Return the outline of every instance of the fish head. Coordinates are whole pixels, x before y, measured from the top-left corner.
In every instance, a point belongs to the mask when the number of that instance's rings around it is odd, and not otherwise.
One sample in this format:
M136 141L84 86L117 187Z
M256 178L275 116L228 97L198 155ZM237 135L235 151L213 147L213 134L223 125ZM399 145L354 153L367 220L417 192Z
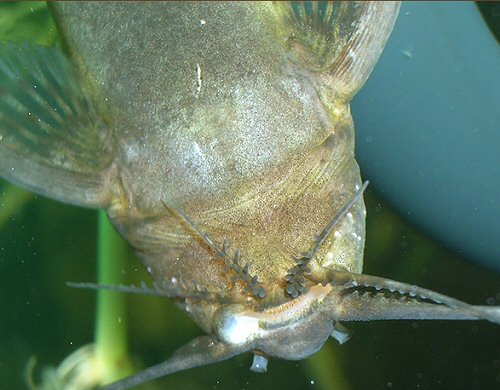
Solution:
M315 238L362 186L359 169L354 157L354 128L348 102L367 78L394 22L394 17L375 25L369 19L376 13L394 13L398 5L374 7L369 4L341 3L305 6L288 3L246 2L223 3L181 2L142 4L140 8L128 3L54 4L54 12L67 49L83 84L112 131L114 156L108 171L113 194L105 207L113 223L136 250L157 284L179 299L179 304L208 332L213 331L217 312L221 305L241 303L252 310L281 305L303 293L333 269L362 273L365 223L365 207L359 196L311 258L307 257L315 243ZM183 219L176 210L188 217Z

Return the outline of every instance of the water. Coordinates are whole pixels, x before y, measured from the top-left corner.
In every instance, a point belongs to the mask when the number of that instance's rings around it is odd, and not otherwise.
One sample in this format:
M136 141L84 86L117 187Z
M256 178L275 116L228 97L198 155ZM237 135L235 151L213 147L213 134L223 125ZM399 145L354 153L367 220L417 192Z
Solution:
M5 194L15 190L3 180L0 184L0 215L10 207L16 209L0 227L0 383L0 389L26 389L23 372L30 357L37 356L36 377L42 366L58 364L80 347L93 341L94 333L95 292L71 289L65 286L66 281L96 281L97 212L61 204L41 197L32 197L20 191L10 201ZM156 388L239 389L281 388L286 389L419 389L492 388L500 384L500 368L499 327L485 322L443 322L388 321L390 322L345 324L355 334L345 345L339 346L331 339L314 358L299 362L290 362L271 359L266 375L250 373L251 355L247 354L216 365L191 370L158 381ZM485 270L447 252L408 225L368 190L367 200L368 216L365 272L428 287L472 303L499 302L500 276ZM178 347L201 333L188 317L165 298L129 296L127 316L121 319L128 324L130 349L139 365L148 366L162 361ZM122 271L129 283L149 282L149 276L131 253ZM51 29L45 18L30 17L38 28ZM13 10L8 5L0 4L0 17ZM20 207L14 204L24 196L26 201Z

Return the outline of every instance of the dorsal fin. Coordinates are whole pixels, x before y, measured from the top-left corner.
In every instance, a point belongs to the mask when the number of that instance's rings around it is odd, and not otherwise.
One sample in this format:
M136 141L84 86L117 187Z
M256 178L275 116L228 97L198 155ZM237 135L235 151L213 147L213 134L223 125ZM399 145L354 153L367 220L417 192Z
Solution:
M95 105L82 88L71 63L58 48L35 46L24 44L7 44L0 47L0 175L8 180L28 189L65 202L93 207L101 206L108 201L109 193L104 177L113 157L113 147L112 132L96 109Z

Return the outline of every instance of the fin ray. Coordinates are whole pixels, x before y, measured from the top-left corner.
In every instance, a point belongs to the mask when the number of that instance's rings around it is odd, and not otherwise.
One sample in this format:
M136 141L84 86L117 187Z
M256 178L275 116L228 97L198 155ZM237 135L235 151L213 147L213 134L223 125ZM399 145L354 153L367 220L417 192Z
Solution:
M371 72L391 32L399 10L399 2L366 2L289 1L285 2L275 2L274 6L278 19L278 36L283 45L296 55L299 61L313 72L329 73L331 82L337 97L348 102L362 86Z
M0 86L0 176L22 187L65 202L93 207L103 206L109 199L109 180L105 179L112 161L114 148L112 131L98 111L93 101L84 91L78 81L78 76L71 63L58 48L15 44L0 45L0 78L3 82Z
M371 320L394 319L441 319L486 320L500 325L500 307L491 307L471 305L459 300L434 291L425 289L417 286L379 277L363 274L357 274L340 271L331 271L331 282L338 290L340 305L344 307L341 316L336 320ZM364 288L371 288L381 294L385 292L401 294L401 299L382 296L373 296L361 293Z

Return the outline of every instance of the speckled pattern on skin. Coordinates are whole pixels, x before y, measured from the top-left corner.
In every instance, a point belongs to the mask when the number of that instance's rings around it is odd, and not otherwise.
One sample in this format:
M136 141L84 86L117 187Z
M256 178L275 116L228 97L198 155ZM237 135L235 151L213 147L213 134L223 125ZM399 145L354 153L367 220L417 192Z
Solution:
M6 104L0 105L0 176L33 190L66 202L105 209L115 227L131 243L163 295L171 296L207 334L184 346L163 364L108 388L125 389L150 379L199 365L213 363L247 351L288 359L301 359L316 353L330 335L343 343L348 337L337 321L393 319L484 319L500 324L500 308L474 306L416 286L362 274L366 215L359 169L354 157L354 126L349 107L350 100L367 79L388 38L400 6L393 2L335 2L331 3L247 2L83 2L51 3L69 58L56 49L7 46L5 61L0 55L0 70L6 78Z
M145 4L138 8L132 4L93 3L80 6L61 4L57 6L59 25L83 74L90 79L115 134L117 155L113 168L124 193L115 195L109 213L119 229L135 246L158 282L182 275L212 289L226 291L233 285L221 269L221 261L207 259L206 249L196 241L185 247L188 231L174 223L176 218L164 210L160 200L175 201L220 244L225 237L231 248L241 250L243 261L249 263L249 272L265 284L269 299L284 299L282 278L294 264L292 258L309 249L313 238L360 185L359 171L354 158L354 130L347 102L323 104L317 86L322 81L319 75L306 69L291 50L277 39L278 15L271 4L209 3L196 5ZM361 201L353 209L354 220L341 222L337 230L346 234L328 239L315 267L340 265L344 269L361 273L364 238L364 207ZM206 272L193 275L201 262Z

